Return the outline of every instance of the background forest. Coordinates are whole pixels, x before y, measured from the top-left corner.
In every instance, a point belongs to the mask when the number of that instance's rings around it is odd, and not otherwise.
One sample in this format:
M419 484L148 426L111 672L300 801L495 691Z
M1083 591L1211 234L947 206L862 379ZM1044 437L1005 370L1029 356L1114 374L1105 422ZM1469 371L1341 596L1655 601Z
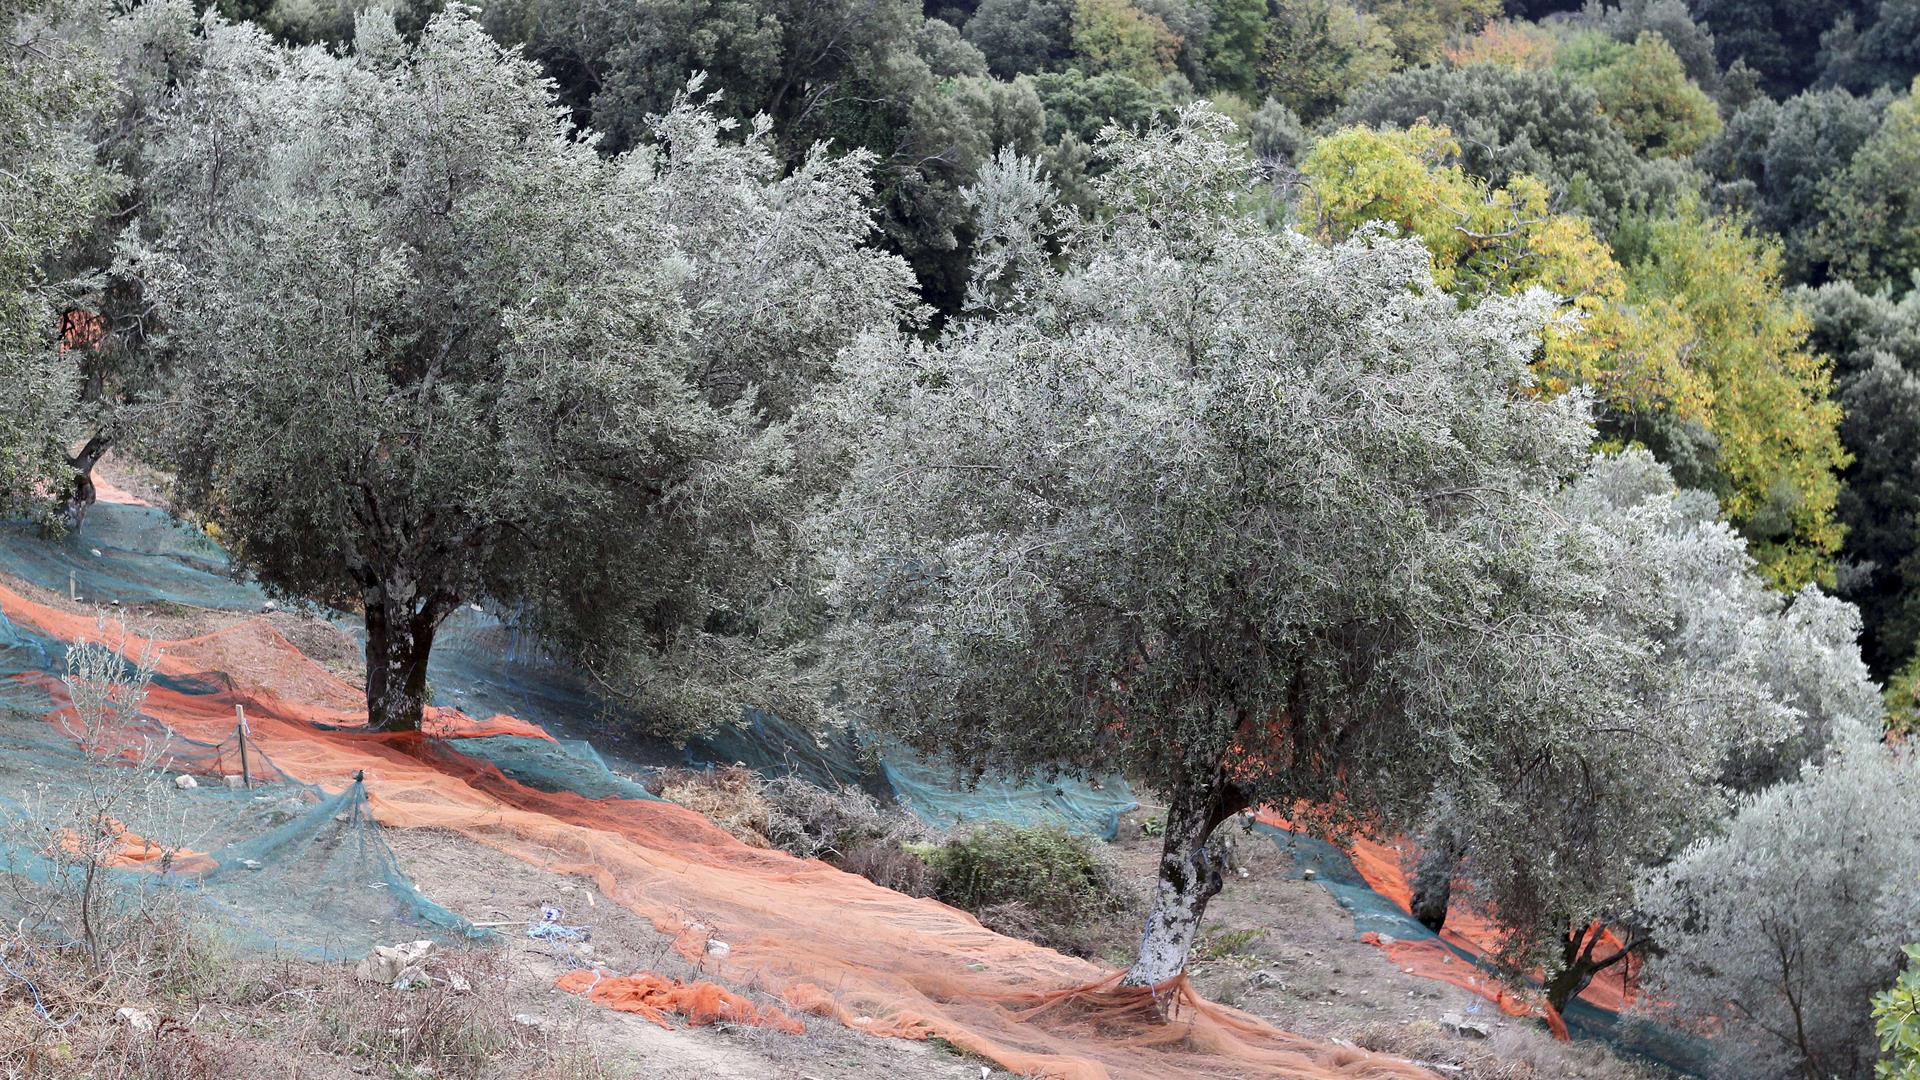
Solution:
M961 193L1002 149L1035 159L1069 204L1086 207L1092 142L1107 123L1139 131L1201 97L1227 116L1268 182L1271 213L1333 236L1376 218L1407 228L1463 273L1452 287L1462 296L1547 284L1591 312L1632 360L1573 348L1552 366L1576 383L1607 365L1602 431L1618 442L1649 446L1685 486L1714 492L1777 585L1820 583L1861 607L1870 669L1908 688L1920 627L1911 466L1920 445L1913 271L1920 268L1920 210L1909 196L1920 136L1910 85L1920 70L1920 9L1899 2L1789 3L1650 0L1617 6L1461 0L1351 4L1337 0L984 0L980 3L815 2L501 3L478 11L490 35L538 60L576 124L601 133L604 154L645 141L648 116L668 110L697 70L722 118L770 118L769 145L784 166L799 165L816 145L873 152L874 207L885 246L906 259L935 318L960 310L979 226ZM357 8L303 1L221 8L292 42L345 43ZM401 28L423 26L430 9L401 8ZM1457 225L1479 215L1488 230L1470 237ZM1555 261L1580 262L1570 281Z

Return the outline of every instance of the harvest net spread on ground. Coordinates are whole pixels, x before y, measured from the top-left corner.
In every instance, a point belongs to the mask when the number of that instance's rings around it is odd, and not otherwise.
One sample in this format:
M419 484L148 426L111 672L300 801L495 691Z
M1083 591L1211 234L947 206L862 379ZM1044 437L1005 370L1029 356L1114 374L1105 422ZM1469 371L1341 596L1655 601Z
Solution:
M422 735L367 733L360 690L296 647L269 617L227 615L212 632L148 643L129 632L108 642L130 655L151 644L160 658L136 742L162 747L170 770L198 773L208 781L165 802L198 840L160 867L139 856L155 822L126 821L123 875L179 886L221 912L246 940L320 955L352 955L380 942L471 936L476 930L413 889L399 872L378 827L445 829L555 873L580 875L672 937L677 950L719 978L778 997L784 1019L821 1017L882 1036L943 1038L1022 1074L1086 1080L1107 1077L1411 1078L1430 1075L1407 1063L1289 1035L1250 1015L1199 1000L1183 982L1149 994L1117 988L1114 972L985 930L971 917L932 900L907 898L825 864L746 846L692 811L653 798L584 743L553 737L571 707L576 724L596 713L549 665L518 662L512 628L475 615L457 630L432 678L443 699ZM68 644L102 637L97 603L259 611L266 597L229 577L219 550L147 506L102 503L82 533L50 545L21 530L0 538L0 660L5 666L5 782L29 807L84 763L60 677ZM1123 784L1012 786L971 793L926 763L881 755L880 777L902 785L901 798L936 820L983 816L1062 820L1102 833L1131 801ZM810 740L763 718L688 754L839 780L870 779L865 749ZM568 987L611 1004L668 1010L710 993L616 973L595 973ZM244 706L256 790L230 790L223 778L237 770L236 706ZM32 876L45 854L14 851L14 868ZM713 938L729 943L724 959L708 953Z
M1517 993L1498 976L1489 958L1497 951L1503 931L1469 902L1455 902L1440 933L1430 930L1411 914L1412 890L1406 871L1410 850L1399 844L1357 837L1346 850L1293 829L1292 823L1271 812L1260 814L1254 826L1290 855L1298 873L1309 871L1353 917L1357 936L1383 951L1402 972L1452 984L1480 996L1505 1015L1546 1018L1563 1038L1569 1033L1602 1039L1619 1049L1687 1074L1703 1075L1711 1050L1696 1038L1641 1019L1622 1020L1638 997L1638 958L1598 972L1561 1015L1552 1015L1539 994ZM1609 938L1603 955L1618 947L1619 941Z

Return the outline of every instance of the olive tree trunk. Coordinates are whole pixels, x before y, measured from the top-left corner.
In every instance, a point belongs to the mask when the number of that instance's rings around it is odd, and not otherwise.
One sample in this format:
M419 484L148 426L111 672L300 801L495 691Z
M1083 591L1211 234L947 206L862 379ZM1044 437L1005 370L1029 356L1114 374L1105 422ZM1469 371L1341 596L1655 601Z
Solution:
M1165 821L1164 843L1153 904L1139 948L1137 959L1123 979L1121 986L1158 986L1182 974L1196 937L1207 903L1222 890L1224 876L1208 849L1208 839L1219 825L1249 805L1243 794L1218 774L1205 783L1185 781L1172 793Z
M1647 939L1631 927L1620 928L1627 938L1623 944L1608 956L1596 955L1599 947L1606 938L1609 927L1596 923L1562 936L1562 961L1556 970L1548 972L1543 988L1545 999L1557 1011L1563 1012L1571 1001L1587 988L1597 974L1628 959L1632 953L1646 944Z
M1458 839L1450 831L1436 830L1427 837L1427 846L1420 851L1410 885L1410 914L1430 931L1437 933L1444 927L1450 907L1452 885L1464 853Z
M87 513L97 500L97 491L92 475L94 468L111 444L111 440L103 433L97 433L77 452L69 456L68 463L72 471L58 512L63 523L71 532L82 528Z
M421 727L429 695L428 668L435 633L443 614L438 604L413 604L410 597L394 596L395 590L379 589L376 598L367 603L365 613L366 643L366 692L369 728L382 731L418 731Z

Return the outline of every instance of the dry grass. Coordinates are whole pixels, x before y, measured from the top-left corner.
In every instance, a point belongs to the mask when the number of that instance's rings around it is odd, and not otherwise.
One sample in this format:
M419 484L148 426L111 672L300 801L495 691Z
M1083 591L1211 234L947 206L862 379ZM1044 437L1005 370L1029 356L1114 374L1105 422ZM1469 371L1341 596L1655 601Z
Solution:
M494 951L466 950L437 954L426 965L434 983L407 991L358 980L349 965L286 960L236 961L207 950L204 940L185 924L155 929L175 943L155 951L197 959L170 969L100 972L73 950L40 950L30 965L17 941L8 954L33 975L0 989L0 1074L10 1078L90 1077L100 1080L225 1080L271 1073L327 1080L367 1074L406 1080L612 1080L580 1033L546 1023L536 1026L515 1021L505 958Z
M839 862L840 868L868 879L885 888L913 897L930 897L938 894L939 877L923 857L908 850L896 839L870 842L856 847Z
M686 807L704 816L750 847L770 848L775 846L768 838L770 806L761 793L761 781L757 774L742 766L707 770L672 770L662 776L657 794L662 798Z
M1354 1042L1363 1048L1445 1068L1445 1075L1463 1080L1658 1080L1668 1074L1616 1057L1603 1046L1588 1042L1559 1043L1538 1037L1535 1033L1511 1029L1497 1029L1487 1040L1462 1038L1429 1021L1419 1021L1409 1024L1373 1023L1356 1032Z
M826 859L859 874L853 865L864 850L871 861L873 849L899 851L903 845L939 843L945 836L909 811L897 806L883 806L866 792L853 788L826 789L792 776L764 781L759 791L770 807L767 836L775 845L801 857Z
M221 1003L275 1035L275 1043L296 1045L329 1055L377 1063L400 1076L412 1074L462 1080L524 1077L542 1080L597 1080L606 1074L571 1032L545 1024L534 1026L515 1020L511 980L506 958L495 950L469 949L437 953L425 964L431 985L407 990L360 980L346 966L278 961L242 969Z

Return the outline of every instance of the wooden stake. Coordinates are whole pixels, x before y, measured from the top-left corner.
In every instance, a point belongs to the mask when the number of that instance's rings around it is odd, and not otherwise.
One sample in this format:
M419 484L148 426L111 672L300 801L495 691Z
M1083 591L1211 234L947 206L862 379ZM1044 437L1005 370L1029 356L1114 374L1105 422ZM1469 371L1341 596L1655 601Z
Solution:
M251 779L247 748L247 724L242 704L236 703L237 729L238 746L244 787L251 790Z
M77 584L75 571L70 570L69 577L69 582L70 600L77 603Z

